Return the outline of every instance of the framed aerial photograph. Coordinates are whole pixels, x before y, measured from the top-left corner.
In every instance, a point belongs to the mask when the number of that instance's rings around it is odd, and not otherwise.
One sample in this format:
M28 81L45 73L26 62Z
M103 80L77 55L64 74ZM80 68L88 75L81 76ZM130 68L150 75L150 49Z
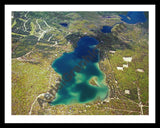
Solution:
M5 53L6 65L5 104L5 118L6 122L43 123L87 123L85 122L94 123L150 123L155 122L155 71L154 67L155 57L155 5L5 5Z

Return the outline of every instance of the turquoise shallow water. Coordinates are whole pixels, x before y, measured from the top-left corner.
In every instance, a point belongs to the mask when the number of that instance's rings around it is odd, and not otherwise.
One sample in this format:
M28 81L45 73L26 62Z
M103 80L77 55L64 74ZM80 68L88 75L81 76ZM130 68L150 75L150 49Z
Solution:
M56 94L56 98L51 102L50 101L50 105L65 104L81 103L85 103L93 101L97 99L102 99L102 100L108 96L109 90L109 89L105 82L105 74L100 70L98 62L99 62L99 51L95 47L99 42L95 39L91 37L87 36L85 36L80 39L77 43L77 47L74 51L69 53L65 53L60 57L54 61L53 60L52 67L55 71L61 75L62 79L61 84L60 82L61 86L59 89ZM93 85L88 82L92 79L93 79L97 86Z

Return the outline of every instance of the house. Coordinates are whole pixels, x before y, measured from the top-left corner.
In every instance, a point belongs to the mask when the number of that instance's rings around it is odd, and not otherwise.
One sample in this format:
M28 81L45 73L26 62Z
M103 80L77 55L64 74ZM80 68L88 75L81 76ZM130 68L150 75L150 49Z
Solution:
M123 64L123 68L128 68L128 64Z
M67 45L71 44L71 42L69 40Z
M127 62L131 62L132 61L132 57L123 57L123 60Z
M125 90L125 94L130 94L130 90Z
M142 69L136 69L137 72L144 72L144 70Z
M114 51L110 50L109 53L113 54L117 51Z
M123 71L123 67L117 67L117 70L119 70Z

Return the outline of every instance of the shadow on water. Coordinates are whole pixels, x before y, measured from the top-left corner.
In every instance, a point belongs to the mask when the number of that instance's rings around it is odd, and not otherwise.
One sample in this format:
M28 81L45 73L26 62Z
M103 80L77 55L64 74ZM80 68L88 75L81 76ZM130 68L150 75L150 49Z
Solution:
M92 37L99 41L100 43L96 46L100 51L100 60L103 60L106 56L107 51L112 50L117 51L115 50L131 49L132 49L131 45L127 43L124 42L115 36L111 33L107 33L107 34L102 32L99 30L94 30L94 32L96 36L90 35L86 35L91 37ZM77 47L77 43L80 38L84 36L87 36L85 35L80 33L75 33L68 35L66 38L67 40L71 42L73 48L75 49Z
M72 34L71 34L66 37L67 41L70 41L72 45L73 48L75 49L77 47L77 43L81 37L85 36L86 35L79 33L81 32L77 32Z

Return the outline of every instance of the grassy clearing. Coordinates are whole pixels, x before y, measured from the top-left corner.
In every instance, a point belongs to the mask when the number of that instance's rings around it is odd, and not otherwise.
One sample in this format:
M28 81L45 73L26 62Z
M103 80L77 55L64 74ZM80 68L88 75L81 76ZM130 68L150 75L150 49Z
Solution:
M12 60L12 114L17 115L24 115L28 114L30 107L33 101L36 97L39 94L47 91L49 79L50 71L46 69L48 68L48 65L46 66L42 65L44 64L39 65L41 64L36 65L28 63L20 62L16 60Z

